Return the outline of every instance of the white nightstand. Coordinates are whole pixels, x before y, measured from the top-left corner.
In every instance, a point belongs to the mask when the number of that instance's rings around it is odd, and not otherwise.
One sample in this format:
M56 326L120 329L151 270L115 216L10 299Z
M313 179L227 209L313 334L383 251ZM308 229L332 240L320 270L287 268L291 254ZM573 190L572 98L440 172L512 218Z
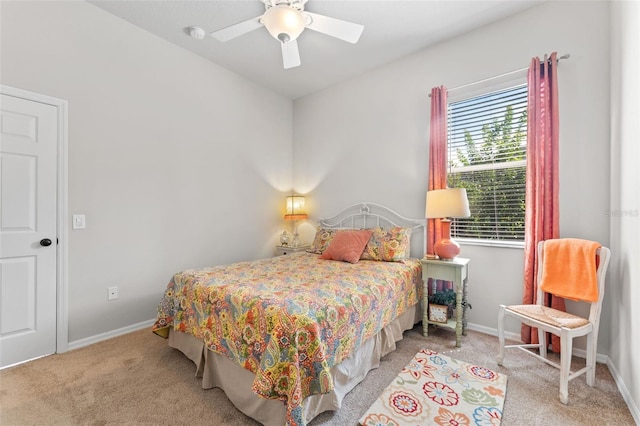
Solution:
M307 245L303 245L305 246L299 246L295 247L291 246L276 246L276 254L277 256L282 255L286 255L291 253L300 252L306 251L311 246Z
M428 337L428 324L434 324L454 329L456 333L456 347L461 347L461 335L466 335L467 317L466 313L467 303L467 283L469 259L457 257L451 260L422 259L423 297L423 336ZM446 324L430 321L428 315L428 290L427 286L428 278L439 279L453 282L454 287L456 294L456 315L455 319L448 320Z

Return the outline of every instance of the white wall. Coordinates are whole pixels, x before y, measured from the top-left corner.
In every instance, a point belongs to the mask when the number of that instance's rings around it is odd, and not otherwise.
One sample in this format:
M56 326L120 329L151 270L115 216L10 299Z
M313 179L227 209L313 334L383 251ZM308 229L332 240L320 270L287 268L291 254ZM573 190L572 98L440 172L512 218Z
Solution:
M640 363L637 358L640 351L640 311L637 306L640 299L640 196L640 150L638 142L640 135L640 55L640 2L614 2L612 6L611 25L612 30L611 51L611 138L612 146L611 169L611 221L612 271L610 285L608 290L611 316L611 359L616 372L623 380L630 396L627 402L632 409L636 422L640 425Z
M442 85L452 88L527 67L532 57L556 51L560 54L571 53L571 59L561 62L559 69L560 125L560 217L561 235L596 240L609 245L609 219L605 213L609 206L609 69L607 62L609 47L609 10L607 2L552 2L539 5L523 13L404 58L337 86L294 101L294 183L299 192L309 192L314 205L312 211L322 218L334 214L346 205L360 201L376 201L393 207L401 214L411 217L423 217L428 170L428 145L430 102L428 95L432 87ZM500 303L520 303L522 299L523 251L519 249L464 246L463 256L471 258L469 296L473 308L469 313L469 321L482 328L493 329L497 328L497 308ZM608 353L609 335L605 332L600 335L599 351ZM519 335L519 325L513 322L506 329ZM610 329L610 318L604 316L602 330Z
M69 213L87 214L87 230L69 232L69 338L72 342L155 318L157 304L172 274L183 269L271 255L281 228L285 194L291 187L292 102L230 72L84 2L1 2L1 83L69 100ZM108 286L119 286L119 300L107 302Z

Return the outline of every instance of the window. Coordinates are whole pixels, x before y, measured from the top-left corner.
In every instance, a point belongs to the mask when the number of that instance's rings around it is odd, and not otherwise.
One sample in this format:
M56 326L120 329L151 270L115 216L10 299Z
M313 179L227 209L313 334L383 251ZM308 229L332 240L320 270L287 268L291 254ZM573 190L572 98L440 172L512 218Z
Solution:
M516 86L449 103L448 110L448 187L466 187L470 205L471 217L453 220L451 231L453 237L460 239L524 242L527 114L527 84Z

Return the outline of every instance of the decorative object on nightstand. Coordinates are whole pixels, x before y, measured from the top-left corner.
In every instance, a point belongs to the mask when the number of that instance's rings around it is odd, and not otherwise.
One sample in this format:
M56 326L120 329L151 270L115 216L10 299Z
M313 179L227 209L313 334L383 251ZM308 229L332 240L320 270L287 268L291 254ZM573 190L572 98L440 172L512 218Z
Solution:
M440 305L429 303L429 321L433 322L446 324L449 320L448 311L448 306L444 305Z
M285 220L290 220L294 222L293 225L294 228L293 239L291 242L291 247L297 247L302 245L297 231L297 221L309 218L305 211L305 197L292 195L287 197L286 204L286 209Z
M286 229L280 236L280 245L284 247L287 247L289 244L290 240L290 236L287 232Z
M453 312L456 306L456 294L451 287L438 292L433 292L428 296L429 310L429 320L434 322L445 323L451 318L453 317Z
M428 324L433 324L454 329L456 333L456 347L461 347L461 336L466 334L467 321L466 310L468 306L467 299L467 280L469 259L459 257L451 260L422 259L423 297L423 336L428 338ZM455 318L451 319L447 318L446 310L437 307L434 311L435 317L431 317L432 305L431 301L447 301L452 297L451 292L455 295ZM450 281L453 288L449 290L440 288L436 284L438 280ZM428 289L428 285L430 278L435 288Z
M460 247L458 243L451 239L451 231L450 233L451 222L450 218L461 218L470 216L469 204L465 188L448 188L443 189L428 191L426 197L426 202L425 215L427 219L440 219L442 227L442 239L436 242L434 246L434 252L440 259L447 260L454 259L460 252Z

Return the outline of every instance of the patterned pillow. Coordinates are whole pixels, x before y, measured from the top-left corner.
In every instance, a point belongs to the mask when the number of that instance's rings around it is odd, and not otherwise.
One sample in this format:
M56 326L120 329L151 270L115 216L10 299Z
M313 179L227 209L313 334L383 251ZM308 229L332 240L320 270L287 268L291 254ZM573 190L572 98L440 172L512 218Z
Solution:
M393 228L378 228L373 229L373 233L361 257L364 260L391 261L398 261L410 258L410 239L412 228L391 227Z
M310 248L306 251L310 253L321 254L324 252L335 235L339 230L330 228L323 228L318 225L314 239L310 247Z

